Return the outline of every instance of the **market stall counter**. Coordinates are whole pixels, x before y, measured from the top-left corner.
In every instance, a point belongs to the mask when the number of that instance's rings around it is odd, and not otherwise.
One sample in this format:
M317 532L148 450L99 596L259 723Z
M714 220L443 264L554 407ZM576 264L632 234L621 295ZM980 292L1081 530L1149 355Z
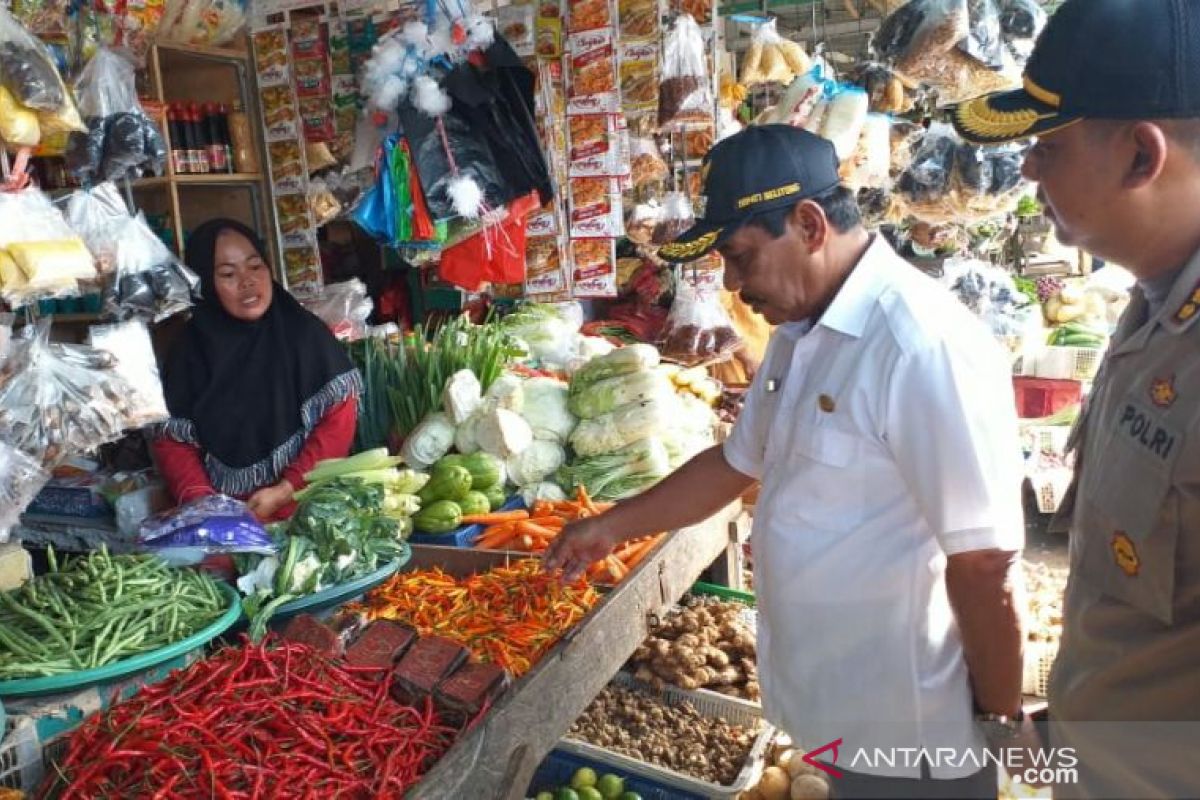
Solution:
M566 636L504 694L473 729L467 732L408 795L416 800L455 797L521 799L539 763L551 751L595 696L602 690L648 634L648 616L671 608L714 560L721 556L729 541L729 525L741 512L740 503L734 503L699 525L669 533L659 546L605 596ZM412 558L402 571L439 567L454 576L484 570L526 555L521 554L414 545Z

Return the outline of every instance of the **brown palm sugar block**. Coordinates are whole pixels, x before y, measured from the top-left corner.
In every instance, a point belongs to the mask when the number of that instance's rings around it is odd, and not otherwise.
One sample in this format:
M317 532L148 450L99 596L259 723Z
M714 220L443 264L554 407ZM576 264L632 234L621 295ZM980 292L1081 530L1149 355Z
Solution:
M342 654L344 644L338 633L310 614L300 614L290 620L283 632L282 637L289 641L307 645L320 652L335 658Z
M394 670L393 695L402 703L413 704L432 694L436 686L467 659L468 651L458 643L443 637L432 636L418 638L400 659Z
M392 667L396 660L408 647L416 637L416 632L403 624L389 620L375 620L368 625L346 650L346 662L357 667L386 669Z
M508 685L509 679L507 672L496 665L484 663L466 663L439 684L435 692L435 700L448 717L457 717L464 722L476 716L491 701L501 694Z

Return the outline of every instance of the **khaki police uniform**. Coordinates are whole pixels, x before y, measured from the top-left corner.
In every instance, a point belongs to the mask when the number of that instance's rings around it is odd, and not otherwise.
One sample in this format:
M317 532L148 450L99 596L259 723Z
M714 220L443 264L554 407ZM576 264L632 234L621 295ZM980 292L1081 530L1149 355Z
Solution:
M1049 688L1053 746L1077 748L1080 784L1062 787L1054 796L1113 797L1200 797L1200 723L1185 726L1179 721L1200 721L1200 252L1184 268L1159 312L1150 320L1145 296L1136 288L1070 443L1076 454L1076 476L1059 519L1070 524L1070 576L1065 597L1064 634Z

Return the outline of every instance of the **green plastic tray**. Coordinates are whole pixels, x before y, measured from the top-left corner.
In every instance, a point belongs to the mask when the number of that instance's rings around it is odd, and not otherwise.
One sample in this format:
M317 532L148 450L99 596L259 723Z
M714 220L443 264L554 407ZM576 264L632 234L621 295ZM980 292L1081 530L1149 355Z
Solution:
M183 640L162 648L128 658L112 664L62 675L0 681L0 697L17 697L55 694L72 691L127 677L204 646L232 626L242 615L240 598L235 588L221 583L220 588L230 600L230 605L222 616L208 626Z
M714 584L697 581L691 589L692 594L714 596L722 599L738 601L749 606L756 606L756 598L754 594Z
M315 614L340 605L352 598L384 582L399 570L411 557L411 549L407 548L400 557L375 571L349 582L332 586L318 592L294 600L280 606L271 617L270 624L272 628L298 614L304 612Z

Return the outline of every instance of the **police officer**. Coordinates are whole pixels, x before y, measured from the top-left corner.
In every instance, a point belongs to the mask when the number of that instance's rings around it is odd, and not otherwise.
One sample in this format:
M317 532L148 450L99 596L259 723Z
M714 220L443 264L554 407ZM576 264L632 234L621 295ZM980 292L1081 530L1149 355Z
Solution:
M1131 270L1138 282L1072 439L1076 460L1076 478L1061 513L1070 524L1071 574L1066 592L1063 641L1050 683L1051 747L1075 749L1079 782L1058 787L1055 797L1172 798L1200 796L1200 555L1200 4L1195 0L1068 0L1050 20L1028 64L1023 89L970 101L954 109L956 126L964 137L981 144L1037 137L1025 164L1061 240Z

